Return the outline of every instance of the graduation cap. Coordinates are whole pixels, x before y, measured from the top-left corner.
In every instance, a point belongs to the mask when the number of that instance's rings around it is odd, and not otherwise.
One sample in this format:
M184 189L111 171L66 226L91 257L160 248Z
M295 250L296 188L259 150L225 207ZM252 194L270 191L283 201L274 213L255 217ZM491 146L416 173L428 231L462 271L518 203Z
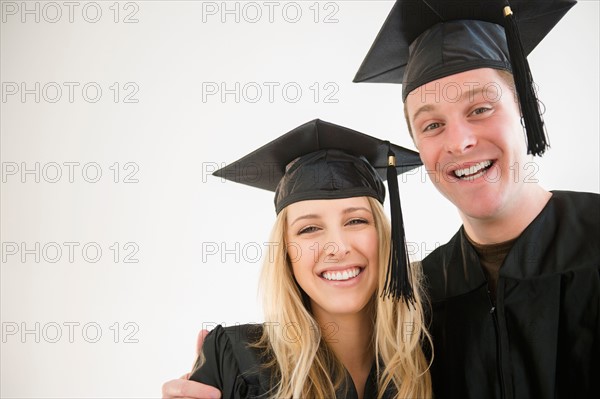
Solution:
M403 101L411 91L422 85L447 76L479 68L503 69L512 73L514 78L528 140L528 153L542 156L548 145L535 89L526 56L533 50L574 4L576 0L510 0L470 0L397 0L357 73L353 82L403 83Z
M335 199L364 196L373 197L383 204L385 197L384 180L388 180L392 226L391 254L383 294L395 300L401 299L413 304L414 298L409 278L410 274L398 188L397 175L423 165L418 153L348 128L316 119L300 126L270 142L235 162L214 172L213 175L251 186L275 192L275 208L277 213L290 204L304 200Z

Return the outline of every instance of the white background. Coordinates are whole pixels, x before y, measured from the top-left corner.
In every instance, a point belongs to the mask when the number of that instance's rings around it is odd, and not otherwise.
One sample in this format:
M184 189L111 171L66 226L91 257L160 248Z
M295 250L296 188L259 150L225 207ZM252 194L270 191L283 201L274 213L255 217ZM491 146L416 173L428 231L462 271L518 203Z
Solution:
M21 398L48 397L159 397L162 383L187 371L194 361L195 336L204 323L240 323L262 320L255 290L261 255L274 218L273 193L250 189L209 176L216 166L230 162L300 124L317 117L413 148L403 118L400 86L350 83L392 5L393 1L279 2L227 2L228 15L222 2L168 1L106 2L26 2L33 15L23 11L23 2L2 2L1 49L1 150L2 172L1 213L1 396ZM552 149L532 166L532 176L546 188L599 192L599 2L580 1L528 58L543 101ZM448 239L461 224L455 209L437 193L423 173L416 173L400 186L407 233L417 260ZM221 82L232 92L221 98ZM22 174L24 168L35 170L37 162L39 173ZM85 181L94 179L98 170L103 174L96 183ZM103 250L95 263L95 249ZM220 89L214 96L206 89Z

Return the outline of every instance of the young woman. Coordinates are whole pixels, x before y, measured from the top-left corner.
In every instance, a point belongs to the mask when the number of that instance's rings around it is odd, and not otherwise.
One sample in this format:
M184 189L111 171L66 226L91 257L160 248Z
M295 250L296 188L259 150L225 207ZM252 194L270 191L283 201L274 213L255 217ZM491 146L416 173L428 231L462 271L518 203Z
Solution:
M260 282L266 323L214 329L207 337L191 379L218 388L224 398L266 397L275 398L384 398L431 397L429 363L422 350L423 339L430 340L424 326L418 270L411 270L397 258L404 256L403 232L395 231L392 239L390 225L383 211L385 188L377 168L386 170L395 182L397 172L409 170L421 164L417 154L366 135L339 126L316 120L299 127L214 174L239 182L275 191L276 221L272 232L270 250L265 259ZM233 173L251 164L257 169L257 175ZM396 218L399 211L394 205L392 219ZM387 161L390 154L394 156L390 167Z

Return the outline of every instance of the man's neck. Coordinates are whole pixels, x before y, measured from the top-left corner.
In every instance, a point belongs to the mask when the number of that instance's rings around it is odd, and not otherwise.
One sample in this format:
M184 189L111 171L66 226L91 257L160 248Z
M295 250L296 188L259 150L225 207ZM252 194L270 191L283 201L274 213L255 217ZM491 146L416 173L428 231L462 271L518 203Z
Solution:
M484 219L480 218L473 218L466 215L459 211L466 232L471 239L480 244L492 244L504 242L518 237L540 213L546 205L553 194L540 187L542 186L537 185L530 190L522 195L522 201L512 206L499 216Z

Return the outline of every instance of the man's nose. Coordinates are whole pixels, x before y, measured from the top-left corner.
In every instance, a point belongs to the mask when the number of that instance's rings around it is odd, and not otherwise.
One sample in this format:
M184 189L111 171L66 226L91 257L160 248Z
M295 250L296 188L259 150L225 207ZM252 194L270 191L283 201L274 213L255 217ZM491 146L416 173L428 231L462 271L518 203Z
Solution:
M448 153L457 154L463 154L473 148L477 142L477 138L472 128L469 124L462 121L450 121L446 123L445 149Z

